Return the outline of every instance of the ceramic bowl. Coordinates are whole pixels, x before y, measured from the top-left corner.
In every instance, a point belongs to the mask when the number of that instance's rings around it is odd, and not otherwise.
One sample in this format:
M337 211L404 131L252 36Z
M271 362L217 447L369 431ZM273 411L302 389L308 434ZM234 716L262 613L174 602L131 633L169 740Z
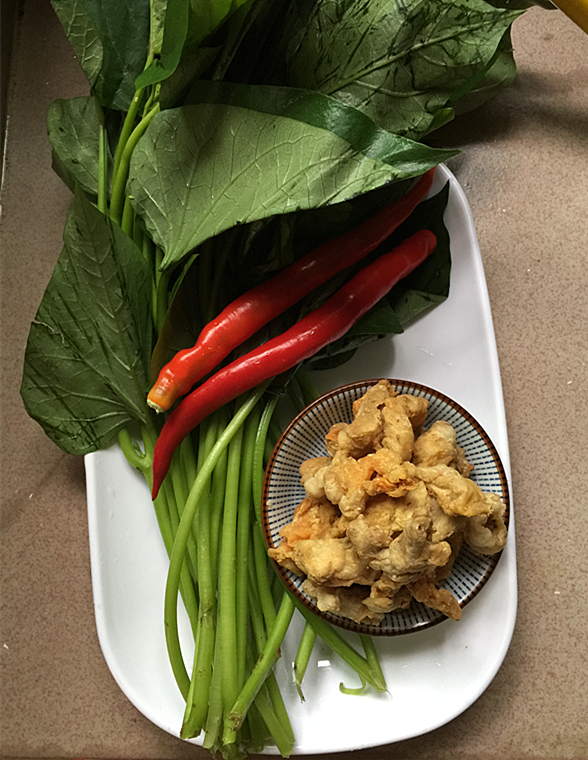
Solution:
M352 420L352 404L379 380L367 380L344 385L323 395L297 415L285 430L274 449L266 469L262 499L262 522L267 548L277 547L281 540L279 533L292 519L295 507L306 497L300 481L299 466L306 459L327 455L324 438L333 423ZM424 397L430 402L424 428L439 420L448 421L456 431L457 443L465 450L466 458L474 467L471 477L483 491L497 493L506 506L505 518L508 525L509 503L509 490L504 468L494 445L480 424L454 400L432 388L413 382L390 379L399 394L407 393ZM408 633L428 628L447 619L443 614L414 600L407 609L389 612L379 625L359 623L345 617L319 610L314 600L302 591L303 578L274 563L285 584L306 607L330 622L344 629L376 636L390 636ZM464 544L450 575L441 587L447 588L463 608L479 593L492 574L501 555L478 556Z

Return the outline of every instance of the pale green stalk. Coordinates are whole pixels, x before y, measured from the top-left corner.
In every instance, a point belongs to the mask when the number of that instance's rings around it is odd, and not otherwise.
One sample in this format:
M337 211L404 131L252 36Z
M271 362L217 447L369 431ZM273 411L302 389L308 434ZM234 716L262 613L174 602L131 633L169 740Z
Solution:
M111 219L120 225L122 220L126 186L131 158L133 152L139 140L142 136L147 128L152 118L159 112L160 108L158 102L147 115L143 117L139 123L133 130L120 154L119 162L115 176L113 178L111 195L110 214Z
M222 684L224 713L230 709L238 693L236 614L236 539L238 500L238 487L240 474L243 428L241 427L230 441L223 521L219 600L219 635L223 661ZM231 744L235 742L234 732L226 727L226 722L223 729L223 744Z
M265 389L265 385L255 390L241 406L218 439L206 461L200 470L193 484L185 506L172 549L166 585L164 604L164 613L166 640L171 667L179 686L190 683L182 655L178 630L177 612L178 594L182 566L188 540L191 533L192 525L202 494L208 482L216 464L234 436L240 428L261 397Z
M294 604L290 595L285 594L276 618L276 622L270 631L263 651L227 717L225 724L225 729L230 732L235 731L241 726L248 709L278 659L282 642L290 624L294 610Z
M294 664L295 685L301 700L305 700L302 689L302 682L307 669L317 636L316 632L309 623L305 623L305 625L298 649Z
M238 688L242 687L245 678L248 623L248 564L250 536L250 520L252 509L252 487L254 452L256 436L260 417L259 407L257 406L245 423L239 491L236 544L235 569L236 582L235 593L236 638L237 654L237 678Z

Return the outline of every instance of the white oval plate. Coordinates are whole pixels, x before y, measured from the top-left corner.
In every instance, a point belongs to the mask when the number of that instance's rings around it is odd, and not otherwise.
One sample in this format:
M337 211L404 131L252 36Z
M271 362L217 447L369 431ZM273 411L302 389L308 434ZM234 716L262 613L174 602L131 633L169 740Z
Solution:
M505 657L513 632L517 608L515 535L511 493L509 536L499 564L481 593L467 605L459 622L448 620L418 633L378 640L378 649L389 690L388 694L344 695L338 685L358 686L356 675L318 642L303 684L306 701L301 703L292 680L292 665L303 624L297 615L286 638L276 670L296 736L295 754L325 753L380 746L426 733L452 720L469 707L488 687ZM107 664L125 695L149 720L172 735L179 736L184 705L168 665L163 628L163 603L167 561L147 487L142 477L127 464L120 450L115 447L86 456L87 487L92 578L98 635ZM448 169L440 166L431 193L437 193L448 179L451 184L446 219L452 246L451 293L446 301L413 322L403 334L362 347L344 367L315 374L315 382L322 392L348 382L379 377L398 377L431 386L456 400L478 420L495 444L510 482L508 440L495 339L483 268L471 213L461 187ZM191 658L188 620L180 619L187 663ZM343 633L356 643L355 635Z

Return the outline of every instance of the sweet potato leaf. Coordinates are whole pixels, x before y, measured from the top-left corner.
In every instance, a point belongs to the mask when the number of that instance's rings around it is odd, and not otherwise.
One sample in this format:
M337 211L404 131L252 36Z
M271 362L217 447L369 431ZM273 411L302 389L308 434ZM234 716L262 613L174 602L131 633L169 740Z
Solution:
M424 226L433 231L437 238L437 246L434 252L413 272L393 289L387 298L403 327L424 311L446 299L449 295L451 267L450 242L449 236L444 220L444 213L448 201L450 185L446 183L442 190L433 197L422 202L411 217L401 226L391 241L392 245L403 237L409 236Z
M183 58L198 51L203 42L208 38L233 14L243 6L256 0L194 0L167 0L163 29L159 54L140 75L135 83L138 88L164 81L174 74Z
M144 68L149 48L150 36L150 0L51 0L54 8L99 102L104 107L127 111L135 92L135 80Z
M67 219L64 234L64 247L31 327L27 344L21 394L29 415L39 422L49 437L67 453L83 454L106 447L131 420L146 421L148 412L145 399L149 385L149 359L151 348L151 275L147 264L135 244L91 205L79 189Z
M548 10L553 10L557 7L549 0L486 0L491 6L513 10L524 10L533 6L536 5Z
M49 140L53 150L54 160L58 173L73 190L76 184L92 196L96 196L98 188L98 149L100 130L100 117L99 108L94 98L90 97L79 97L67 100L58 99L49 106L47 117L47 127Z
M143 87L163 81L174 73L181 59L187 32L189 11L189 0L168 0L165 10L165 18L162 31L158 30L158 34L155 43L160 45L159 51L153 51L154 40L152 35L151 42L152 52L160 53L138 77L135 84L137 88Z
M514 59L511 38L511 32L510 27L505 33L494 55L488 62L485 68L481 69L468 80L462 83L453 93L448 102L455 114L462 114L475 109L479 107L498 92L511 84L516 74L516 65Z
M213 33L234 13L241 7L257 0L189 0L189 12L186 45L188 51L192 51L196 48Z
M163 41L166 19L167 8L169 4L168 0L150 0L150 25L149 48L150 54L157 55L161 53Z
M374 130L372 143L363 142L357 147L327 129L292 118L223 103L201 103L165 111L155 116L133 154L128 189L134 208L143 219L149 233L165 252L164 267L174 264L204 241L235 225L294 211L339 203L397 179L414 176L437 164L448 154ZM385 163L376 157L381 154L385 156Z
M102 66L104 54L102 43L96 24L88 12L82 0L51 0L51 4L65 32L83 71L91 86L96 82Z
M429 168L454 156L456 151L434 149L391 133L379 127L362 112L332 97L309 90L268 85L241 85L232 83L200 81L195 84L186 97L186 104L221 103L249 109L272 115L295 119L311 126L330 131L350 144L354 150L364 155L395 167L398 178L420 175Z
M331 369L341 365L350 359L358 348L364 344L374 342L388 334L398 334L403 332L403 328L395 312L386 299L383 299L377 304L349 330L345 336L323 348L319 353L306 362L306 366L314 370L322 370Z
M320 90L355 106L388 131L416 139L428 133L438 111L444 108L455 90L486 67L493 56L505 32L520 13L493 7L483 0L439 0L434 3L399 3L394 0L348 0L334 4L328 0L298 0L284 33L288 76L286 83L291 86Z

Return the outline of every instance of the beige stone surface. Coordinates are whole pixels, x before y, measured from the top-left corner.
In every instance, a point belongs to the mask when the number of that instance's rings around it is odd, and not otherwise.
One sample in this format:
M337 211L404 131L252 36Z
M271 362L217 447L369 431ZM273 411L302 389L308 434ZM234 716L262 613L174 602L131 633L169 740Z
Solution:
M516 630L504 664L484 694L461 716L430 734L395 745L352 753L357 760L585 760L588 756L588 648L586 642L588 599L588 455L588 37L561 13L534 8L515 23L513 39L519 74L512 87L479 110L443 130L434 140L464 151L449 164L464 187L472 208L484 262L500 360L509 431L517 537L519 604ZM25 0L18 24L9 88L7 154L2 193L1 283L2 331L1 523L2 553L0 640L2 694L0 748L3 758L60 758L161 760L206 757L208 753L178 741L152 725L129 703L115 683L102 656L94 624L89 558L83 462L60 452L26 416L18 393L27 331L57 257L69 193L51 170L44 115L51 100L85 93L85 85L71 51L46 1Z

